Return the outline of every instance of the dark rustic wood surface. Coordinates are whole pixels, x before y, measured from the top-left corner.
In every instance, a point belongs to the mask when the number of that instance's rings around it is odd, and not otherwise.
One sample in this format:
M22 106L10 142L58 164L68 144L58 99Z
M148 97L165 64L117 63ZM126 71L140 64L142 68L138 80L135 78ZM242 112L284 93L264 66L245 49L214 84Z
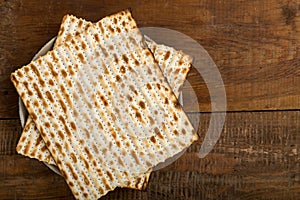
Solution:
M105 16L129 7L140 27L152 26L169 28L183 33L198 41L208 52L216 64L223 78L227 96L227 109L225 125L220 138L211 153L200 160L198 153L209 124L211 102L206 84L194 68L189 75L188 79L197 95L201 114L194 111L194 101L185 100L185 108L190 118L194 119L200 115L200 126L198 132L202 139L191 146L181 158L171 165L153 173L146 191L138 191L127 189L118 189L106 195L103 199L250 199L300 199L300 86L300 5L299 0L273 0L263 1L259 0L245 1L238 0L136 1L104 1L92 0L82 1L60 0L44 1L0 0L0 199L73 199L72 195L63 179L47 168L43 163L16 154L15 147L22 131L18 114L18 96L8 77L11 72L29 62L42 45L57 34L62 17L69 13L95 22Z

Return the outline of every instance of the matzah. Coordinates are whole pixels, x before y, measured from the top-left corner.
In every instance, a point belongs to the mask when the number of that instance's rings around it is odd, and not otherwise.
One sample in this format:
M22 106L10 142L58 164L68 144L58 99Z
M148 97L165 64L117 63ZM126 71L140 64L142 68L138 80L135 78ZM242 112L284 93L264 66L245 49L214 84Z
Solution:
M176 97L178 97L180 93L180 89L190 68L191 58L183 53L174 49L174 48L148 41L147 42L148 46L154 55L155 60L160 63L159 65L168 81ZM21 139L17 146L17 152L24 155L34 158L52 165L56 165L54 161L46 147L44 142L41 138L30 116L27 121L26 127L23 131ZM89 26L93 26L93 24L82 19L79 19L75 17L70 15L66 15L63 19L63 21L57 38L54 47L58 46L69 40L76 35L82 32ZM126 187L140 190L146 187L146 185L150 176L150 172L147 172L146 174L139 176L136 180L129 183Z
M84 34L80 34L74 39L12 74L12 79L29 112L42 135L54 159L67 181L76 198L98 198L118 186L145 172L158 163L175 154L185 147L189 146L197 137L182 109L178 106L177 101L148 49L144 48L140 45L143 41L140 33L128 11L120 14L108 17L97 23L97 31L90 26ZM97 146L93 142L102 144L98 146L105 150L104 154L97 154ZM107 153L113 156L109 162L108 157L102 157ZM102 89L96 91L93 87L94 84ZM86 134L87 140L82 140L82 135ZM94 99L93 104L87 99ZM91 132L85 132L88 127ZM103 176L104 171L108 177ZM100 59L101 54L105 59ZM76 93L82 93L82 97ZM82 156L79 152L85 152ZM89 187L83 187L86 183ZM67 135L62 136L65 131ZM100 170L102 174L99 179Z
M187 55L170 47L161 44L157 44L152 41L145 41L153 54L155 59L158 63L163 73L170 85L177 99L180 93L180 89L183 83L190 68L191 58ZM61 27L58 36L54 45L54 47L58 46L69 40L73 37L84 31L88 26L93 26L93 24L82 19L79 19L74 16L66 15L63 19ZM17 151L21 154L55 165L54 160L48 158L49 153L44 153L44 151L40 151L40 149L44 149L44 141L38 142L37 151L35 147L34 149L35 142L30 143L27 145L34 145L31 148L34 152L23 151L27 148L22 148L25 144L20 141L18 145ZM22 136L22 138L26 137L30 137L32 138L25 141L37 140L38 136L36 135L38 134L37 129L33 127L29 127L24 129ZM26 126L34 126L33 120L29 116ZM41 154L47 154L45 155L39 155Z

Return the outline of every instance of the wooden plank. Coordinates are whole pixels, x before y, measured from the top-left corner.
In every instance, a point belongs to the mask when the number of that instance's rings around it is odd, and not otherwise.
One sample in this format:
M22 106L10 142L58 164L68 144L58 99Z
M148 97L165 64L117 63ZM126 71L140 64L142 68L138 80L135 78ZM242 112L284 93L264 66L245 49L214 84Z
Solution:
M15 149L20 136L22 131L21 125L19 120L0 120L0 155L14 155L17 153Z
M300 199L300 167L299 163L300 157L300 136L299 131L300 111L273 111L271 112L237 112L227 113L224 129L218 142L209 155L201 159L197 156L210 121L210 114L200 114L200 124L198 132L201 137L200 141L192 145L182 157L169 166L158 171L152 173L147 190L143 192L126 189L118 189L108 194L104 199L199 199L244 199L263 198L270 199ZM13 149L4 151L0 157L0 196L6 196L19 199L34 199L38 195L39 199L54 198L68 199L72 196L63 180L55 175L42 164L37 161L17 155L10 155L15 147L8 145ZM11 138L18 138L18 129L12 129L19 124L17 120L10 121L0 122L2 127L0 135L12 133ZM199 114L189 113L190 120L196 122Z
M226 0L216 1L200 1L190 0L183 3L178 0L170 2L152 1L146 1L142 3L138 1L119 1L112 3L108 1L100 1L91 0L82 2L64 1L53 1L45 3L35 0L23 4L21 0L0 1L0 75L8 76L12 71L29 62L38 49L50 39L56 35L63 15L69 13L94 21L114 12L130 7L140 27L149 26L163 27L179 31L191 37L200 43L209 53L215 62L222 76L227 93L228 107L229 111L250 110L279 110L300 108L299 87L294 87L300 83L299 76L299 22L298 7L300 2L294 1L280 0L260 1L230 1ZM205 84L197 74L191 73L189 78L198 96L200 111L210 111L210 98ZM17 106L10 105L0 109L0 118L17 118ZM1 104L7 102L15 103L17 95L10 91L0 89L3 94L8 93L12 95L3 95L0 100ZM194 101L186 103L188 111L194 111ZM11 83L8 78L1 85L7 86Z
M43 164L35 160L24 157L19 155L14 155L8 156L0 155L0 199L66 199L74 199L68 187L63 178L51 171Z

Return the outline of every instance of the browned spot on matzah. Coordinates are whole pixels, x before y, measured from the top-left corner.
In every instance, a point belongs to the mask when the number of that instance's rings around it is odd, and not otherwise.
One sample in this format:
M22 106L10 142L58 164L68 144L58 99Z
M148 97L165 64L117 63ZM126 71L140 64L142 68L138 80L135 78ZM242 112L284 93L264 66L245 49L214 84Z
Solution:
M30 146L30 142L31 144L30 140L25 147L24 152L25 154L29 154L28 153Z
M112 113L111 112L111 117L113 121L116 121L116 116Z
M40 74L37 68L34 64L32 64L30 65L33 71L36 75L38 77L39 83L43 86L41 87L45 87L46 86L44 82L41 78Z
M80 159L84 162L86 170L87 168L88 170L90 166L89 165L89 164L86 159L85 159L81 156L80 155Z
M104 55L104 57L108 58L107 57L109 56L105 48L103 48L100 44L99 46L101 50ZM105 66L104 64L103 66Z
M40 138L39 136L36 141L36 146L38 146L42 140L41 136Z
M83 130L85 135L88 139L90 138L90 134L88 130L84 128Z
M71 158L74 163L77 163L77 159L74 153L72 152L71 151L70 156Z
M125 166L123 162L119 156L118 157L118 163L122 166L124 167Z
M55 54L54 51L51 51L50 53L55 63L56 61L57 63L58 59Z
M167 60L170 56L170 51L167 51L164 57L164 60Z
M90 183L88 179L88 178L84 172L82 172L83 178L84 176L84 181L86 185L89 185Z
M80 29L82 27L83 23L83 21L81 20L79 20L78 25L78 29Z
M78 176L74 170L71 164L70 163L66 163L66 164L70 171L72 175L75 180L78 180Z
M137 91L133 85L130 85L129 87L131 91L132 91L137 95L138 95Z
M122 56L122 58L127 65L129 60L128 58L124 53Z
M76 101L78 101L79 97L76 92L73 92L73 96ZM82 90L82 92L83 92L83 91Z
M129 95L125 96L127 97L129 101L133 101L133 98Z
M74 187L74 183L72 182L67 183L72 187ZM65 176L63 177L67 178ZM66 173L64 173L65 174L66 176Z
M108 106L108 103L105 97L101 95L100 98L104 105L107 106Z
M102 24L103 23L99 22L97 23L100 28L101 33L103 34L104 33L104 29Z
M176 114L174 113L173 112L173 117L175 121L178 121L178 118Z
M67 34L65 41L70 41L72 37L73 36L69 33L70 34Z
M44 125L48 128L50 128L50 123L49 122L45 122Z
M140 165L140 163L136 154L134 150L131 150L131 154L133 157L137 165Z
M114 181L114 179L112 175L109 171L106 171L106 173L111 181Z
M75 132L77 130L75 122L71 121L73 122L70 122L71 129L72 128Z
M73 86L72 81L70 80L67 81L69 87L72 88Z
M57 142L55 142L55 145L58 150L59 150L60 154L64 155L64 152L62 150L62 146Z
M64 29L63 25L60 29L59 34L58 32L58 36L61 36L64 31Z
M119 61L119 60L116 54L115 53L113 54L114 60L118 65Z
M23 78L23 75L20 70L19 72L18 70L17 75L21 78Z
M157 109L156 111L155 109L154 114L157 115L158 113Z
M74 76L75 74L75 72L73 70L71 65L68 65L68 70L70 74L70 75Z
M54 100L50 92L48 91L46 91L46 95L50 102L53 103L54 103Z
M64 118L60 115L59 118L59 120L63 123L64 127L65 130L68 136L71 137L72 134L71 133L68 127Z
M42 93L41 92L37 84L35 83L33 83L33 86L37 93L39 98L42 99L43 99Z
M121 145L120 141L116 141L116 144L120 149Z
M49 79L48 83L50 84L48 85L54 86L54 83L52 79Z
M63 68L61 71L63 77L66 78L67 76L67 74L65 70Z
M175 130L172 132L176 135L179 135L179 132L176 130Z
M84 94L84 91L81 85L80 82L77 81L76 83L80 94ZM75 92L73 94L75 94ZM75 96L75 95L74 95ZM76 98L76 97L75 98Z
M141 178L139 176L136 181L135 187L138 188L139 183L141 182Z
M152 76L152 72L150 68L149 69L148 67L147 72L150 76L151 74Z
M67 107L61 99L60 98L59 102L62 108L64 113L67 113Z
M16 77L15 74L12 74L10 77L13 83L17 86L19 85L19 82ZM28 88L27 87L27 89L28 89Z
M150 84L148 82L146 85L149 90L153 89L152 88Z
M144 123L144 121L143 121L141 113L138 111L137 110L135 114L139 121Z
M91 25L91 24L87 24L85 28L85 32Z
M46 62L49 68L52 75L56 78L57 78L58 74L54 69L54 67L52 63L47 61L48 62Z
M110 190L111 188L109 186L109 184L108 184L106 179L105 178L104 176L102 179L102 180L106 190Z
M47 149L46 145L45 147L44 145L41 149L42 152L45 152Z
M124 74L125 72L126 74L126 70L124 66L121 66L120 68L120 72Z
M39 106L39 104L37 100L36 99L33 103L34 106L37 107Z
M175 99L173 102L174 106L176 109L180 109L181 108L179 102Z
M121 81L121 78L118 74L116 77L116 81L119 82Z
M92 147L95 153L98 154L99 154L99 151L96 145L94 144L92 144Z
M109 45L108 47L110 48L108 49L112 51L114 49L113 45Z
M142 101L141 102L140 100L139 105L142 109L145 109L145 103Z
M31 116L35 121L37 119L37 115L33 113L32 112Z
M84 65L86 62L82 53L79 53L78 56L79 59Z
M82 41L81 45L84 50L86 50L86 46L87 47L85 43Z
M64 136L63 132L59 130L58 133L59 136L63 141L65 137Z
M152 165L149 161L146 161L146 165L149 167L153 166Z
M84 147L84 150L90 160L94 159L93 158L93 157L88 148L86 147Z
M151 136L150 138L151 142L156 143L156 140L154 136Z
M165 101L164 103L166 104L169 104L168 98L166 96Z

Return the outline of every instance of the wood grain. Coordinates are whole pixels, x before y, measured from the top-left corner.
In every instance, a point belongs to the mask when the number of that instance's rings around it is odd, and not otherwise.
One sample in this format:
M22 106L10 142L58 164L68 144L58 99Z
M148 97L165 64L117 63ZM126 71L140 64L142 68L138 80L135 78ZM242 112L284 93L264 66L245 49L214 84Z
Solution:
M179 0L173 1L117 1L113 2L105 1L50 1L46 4L36 0L25 2L18 0L0 1L0 32L1 44L0 49L1 75L7 76L14 70L28 63L41 46L57 34L62 17L68 13L83 17L91 21L95 21L107 15L126 8L131 8L134 16L141 27L151 26L168 28L184 33L200 43L208 52L215 62L222 76L227 94L228 110L232 111L247 110L279 110L300 108L299 88L294 86L300 83L299 76L299 29L300 18L298 1L280 1L276 0L264 1L231 1L227 0L215 1L200 1L190 0L183 3ZM210 98L204 82L196 73L190 73L189 80L198 96L200 111L210 111ZM6 94L12 94L5 97L0 98L0 104L5 106L7 98L11 98L11 104L16 102L17 95L8 89L12 85L7 77L0 86L0 92ZM0 108L0 117L12 118L17 116L17 107L12 105ZM193 102L189 106L189 111L194 111Z
M217 0L131 1L98 1L94 0L80 1L64 1L54 0L43 2L36 0L27 1L15 0L0 0L0 199L74 199L63 179L51 171L42 163L16 154L15 147L22 130L18 117L18 96L9 78L11 72L28 63L39 49L57 33L62 17L68 13L93 21L126 8L130 8L140 27L162 27L178 31L191 37L204 47L215 62L224 82L227 98L227 111L225 124L220 139L208 156L202 159L197 156L210 121L211 101L207 86L200 72L194 67L189 74L188 81L192 87L184 86L184 108L189 114L190 119L195 122L200 117L199 129L200 141L191 146L183 156L171 165L152 174L146 192L119 188L107 195L102 199L158 199L162 200L181 199L300 199L300 136L299 131L300 109L300 73L299 69L300 57L299 45L300 31L300 2L296 0L243 1L233 0ZM211 83L217 88L224 86L217 83ZM195 93L197 98L192 97ZM205 113L194 113L200 111Z
M168 167L152 173L148 187L144 192L125 189L118 189L108 194L103 199L208 199L253 199L257 198L270 199L300 199L300 167L299 163L300 141L299 129L300 111L279 111L277 112L250 112L228 113L223 131L219 140L212 152L206 157L202 159L198 157L201 141L192 145L184 155ZM73 198L62 178L53 173L44 165L35 160L11 154L15 147L10 145L5 148L0 147L0 196L21 199L34 199L38 195L39 199L56 198L68 199ZM11 132L10 141L16 141L19 136L17 132L21 129L18 121L5 120L1 122L2 127L6 127L7 136ZM210 114L200 114L201 122L198 132L202 139L207 131L210 118ZM190 120L195 121L199 114L189 114ZM7 139L1 138L1 145L3 145L2 141Z

